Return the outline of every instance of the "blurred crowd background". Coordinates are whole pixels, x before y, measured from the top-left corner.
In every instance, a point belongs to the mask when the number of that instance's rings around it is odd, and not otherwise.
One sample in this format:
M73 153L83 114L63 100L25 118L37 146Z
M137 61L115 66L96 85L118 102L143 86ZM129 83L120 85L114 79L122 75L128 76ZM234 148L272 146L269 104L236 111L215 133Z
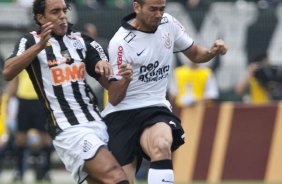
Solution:
M194 40L202 45L209 46L216 38L223 38L229 47L229 52L224 56L216 58L211 62L196 67L187 65L193 69L185 70L179 67L186 66L187 60L180 54L175 54L174 62L175 66L168 92L168 96L172 103L179 107L188 106L205 99L217 102L230 101L238 103L250 103L255 104L274 103L282 99L282 4L282 0L184 0L168 0L166 11L170 13L180 21ZM106 49L111 38L120 25L120 19L125 15L131 12L131 0L72 0L72 10L69 14L70 22L74 24L74 28L83 31L94 38ZM11 53L15 43L23 33L34 28L31 11L32 0L0 0L0 67L2 72L3 62ZM0 169L14 169L16 164L11 161L14 155L12 142L11 148L7 149L7 141L13 141L13 133L17 131L16 122L17 97L9 102L9 108L5 108L5 90L8 85L1 77L0 81L3 98L0 127L0 143L1 159ZM189 76L199 79L202 75L211 75L215 81L206 85L204 81L190 79L191 84L185 84L185 79L176 77L180 71L190 72L194 70L198 71L197 67L209 69ZM101 110L104 103L104 90L91 79L87 78L98 96ZM30 131L28 142L36 148L39 138L34 131ZM62 167L55 154L51 155L52 167ZM143 178L146 173L142 168L137 177ZM202 87L192 86L201 82L204 83ZM25 160L31 165L36 162L32 160ZM208 89L214 90L210 92L203 92Z

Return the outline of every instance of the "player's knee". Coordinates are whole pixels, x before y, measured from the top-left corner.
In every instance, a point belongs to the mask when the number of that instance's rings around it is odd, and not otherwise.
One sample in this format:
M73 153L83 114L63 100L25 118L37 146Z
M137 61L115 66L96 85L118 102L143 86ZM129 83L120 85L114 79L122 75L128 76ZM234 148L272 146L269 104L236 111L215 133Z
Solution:
M155 160L164 159L170 159L171 157L171 141L162 137L158 137L160 138L155 138L157 139L153 141L152 148L153 151L152 152L151 159Z
M105 172L107 176L101 178L103 184L104 183L120 183L122 181L128 181L125 173L121 167L117 164L115 164L111 165L111 166L107 168Z

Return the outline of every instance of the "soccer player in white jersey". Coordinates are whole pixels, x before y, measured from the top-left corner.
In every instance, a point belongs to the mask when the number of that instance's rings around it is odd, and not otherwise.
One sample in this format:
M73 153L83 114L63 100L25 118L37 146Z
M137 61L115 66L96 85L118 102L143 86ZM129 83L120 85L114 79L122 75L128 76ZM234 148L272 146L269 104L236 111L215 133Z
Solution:
M174 183L173 166L170 153L184 143L184 132L180 125L180 121L171 111L170 104L166 99L166 93L168 81L168 76L171 70L172 57L174 52L182 52L192 61L198 63L206 62L218 55L226 54L227 48L223 40L216 40L210 48L205 48L196 44L189 36L183 26L170 14L164 13L166 5L166 0L133 0L133 13L122 19L122 25L111 40L109 46L109 59L115 74L118 72L123 63L127 63L131 64L133 68L133 79L130 81L123 78L118 75L114 75L111 79L108 90L109 98L109 102L101 113L105 118L110 139L108 144L109 148L127 173L130 183L134 183L135 170L139 168L142 157L148 158L151 162L148 175L148 184L161 184Z
M129 184L126 175L107 147L108 136L105 125L96 106L91 97L90 89L85 79L85 71L95 78L106 88L108 81L108 76L112 74L112 69L102 48L96 41L78 32L72 31L66 15L69 8L69 3L64 0L35 0L33 6L33 10L35 22L40 26L40 31L29 33L22 37L19 42L15 47L13 54L6 60L3 72L4 79L11 80L24 69L26 69L36 91L48 114L48 123L49 131L53 139L53 144L59 156L64 163L67 170L71 172L77 183L82 183L85 179L90 184L98 183L117 184ZM127 65L123 65L119 74L131 81L132 69Z

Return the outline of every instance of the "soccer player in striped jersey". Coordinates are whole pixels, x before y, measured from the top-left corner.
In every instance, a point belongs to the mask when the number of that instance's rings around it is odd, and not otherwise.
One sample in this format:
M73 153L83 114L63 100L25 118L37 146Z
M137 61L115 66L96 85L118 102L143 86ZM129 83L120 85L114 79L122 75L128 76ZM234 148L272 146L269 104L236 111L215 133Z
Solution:
M67 170L71 172L77 183L82 183L85 179L90 184L97 183L128 184L127 178L124 172L107 147L108 135L105 123L103 122L96 104L91 97L90 89L85 79L85 72L97 79L106 88L108 81L108 76L112 75L112 69L102 48L96 41L78 32L72 30L67 18L67 12L69 8L69 3L64 0L35 0L33 6L33 12L35 21L40 27L39 31L35 32L31 32L22 37L19 42L15 47L13 54L6 60L3 72L3 78L9 81L19 74L24 69L26 69L36 91L48 114L48 124L49 132L53 139L53 144L59 156L64 163ZM132 70L128 64L121 67L120 74L128 80L131 80Z
M133 79L129 81L117 75L113 77L108 89L109 97L109 101L102 113L108 126L108 132L110 137L109 144L109 148L127 173L131 184L133 183L135 174L143 157L149 159L151 163L148 175L148 184L161 184L174 183L174 178L171 157L171 152L184 143L184 132L180 124L180 120L171 112L170 104L166 99L166 93L168 81L168 76L171 71L173 52L182 52L192 61L198 63L206 62L218 55L226 54L227 48L223 40L216 40L210 48L205 48L195 43L188 35L185 29L174 17L167 13L164 13L166 5L166 0L133 0L133 7L134 13L127 16L122 20L122 25L111 40L109 46L109 59L113 66L114 72L116 75L123 63L127 63L131 64L133 68Z

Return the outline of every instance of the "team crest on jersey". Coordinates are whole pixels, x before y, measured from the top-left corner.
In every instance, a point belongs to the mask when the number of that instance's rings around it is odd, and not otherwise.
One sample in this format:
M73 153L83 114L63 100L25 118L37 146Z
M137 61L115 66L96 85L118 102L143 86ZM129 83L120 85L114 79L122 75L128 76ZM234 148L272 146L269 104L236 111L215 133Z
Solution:
M83 45L80 40L75 40L73 44L74 47L79 50L83 49Z
M172 42L170 38L170 34L168 33L164 33L162 37L164 41L164 46L168 49L170 49L172 46Z
M83 148L83 152L87 152L94 146L91 144L92 143L86 140L84 140Z

